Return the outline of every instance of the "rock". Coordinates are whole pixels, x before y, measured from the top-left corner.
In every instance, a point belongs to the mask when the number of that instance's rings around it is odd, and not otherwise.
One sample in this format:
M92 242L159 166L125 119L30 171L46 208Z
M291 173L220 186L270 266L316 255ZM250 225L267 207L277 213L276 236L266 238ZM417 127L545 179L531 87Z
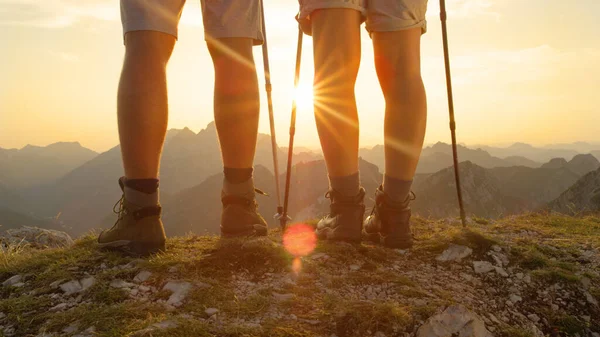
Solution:
M349 266L350 270L354 271L358 271L361 267L360 265L353 264Z
M585 294L584 292L587 302L595 306L598 306L598 302L589 292L585 291Z
M311 259L316 260L323 258L327 259L327 255L324 253L316 253L311 255Z
M18 288L25 286L25 283L21 282L19 282L14 284L13 283L13 287Z
M81 288L81 292L85 291L91 287L95 284L96 280L93 276L91 276L80 280Z
M169 281L163 288L163 290L168 290L174 292L167 301L166 304L171 305L175 307L181 306L183 301L191 289L192 287L191 283L187 282L179 282Z
M169 268L168 271L170 273L176 273L178 271L178 267L177 266L173 266Z
M284 301L292 299L296 296L295 295L290 293L285 294L273 293L272 295L275 300L280 301Z
M308 324L312 325L316 325L320 324L320 321L318 320L312 320L304 319L300 319L300 321L301 321Z
M78 325L77 323L73 323L62 330L62 332L63 332L67 334L71 334L77 331L78 329Z
M22 277L23 279L22 275L14 275L6 280L1 284L4 286L13 286L16 284L21 283Z
M585 276L581 278L581 282L583 286L586 290L590 288L591 284L591 280L587 277L586 278Z
M131 288L136 286L135 284L119 279L114 279L116 280L112 280L110 284L110 287L117 288Z
M528 317L528 319L535 323L539 322L540 321L540 317L536 314L530 314L526 317Z
M526 275L523 279L525 283L530 284L531 282L531 277L530 275Z
M490 262L484 261L474 261L473 263L473 267L476 274L484 274L489 272L495 269L495 268Z
M488 317L489 317L491 321L499 325L502 324L500 320L498 320L498 318L494 315L492 313L488 313Z
M6 316L7 315L2 312L0 312L0 320L4 319Z
M9 326L9 327L4 328L3 333L4 336L8 337L16 335L16 330L13 326Z
M592 332L592 337L600 337L600 333Z
M73 281L70 281L60 285L61 290L65 293L66 296L69 296L75 293L79 292L83 289L81 284L80 281L76 280L71 280Z
M138 289L143 292L147 292L151 290L151 288L147 286L141 285L140 285Z
M60 285L61 284L65 281L65 279L61 279L56 281L55 281L51 283L50 283L49 287L53 289L57 289Z
M3 236L9 243L19 243L26 242L36 248L45 248L47 247L52 248L69 247L73 245L74 243L73 239L65 232L34 227L25 226L20 228L7 230Z
M296 321L298 319L296 315L295 314L291 314L289 317L290 319Z
M150 277L152 274L151 272L147 271L141 271L134 277L133 281L137 283L141 283L147 281Z
M526 324L527 329L532 335L534 337L545 337L544 333L534 324L532 322L528 322L527 326Z
M213 317L212 316L217 314L219 311L218 309L214 308L208 308L205 310L205 314L209 317Z
M137 296L139 292L139 290L135 288L134 288L130 290L130 295L133 296Z
M493 245L492 244L491 249L496 252L501 252L502 250L502 248L498 245Z
M160 329L165 329L174 328L178 326L179 325L175 322L170 320L166 320L153 324L152 326L157 328Z
M459 262L464 258L471 255L473 251L471 248L462 245L450 244L450 246L440 255L435 259L441 262L454 261Z
M495 267L495 269L496 273L504 277L508 277L509 275L505 270L504 268L500 267Z
M511 294L509 297L510 300L513 304L518 302L522 301L522 297L515 294Z
M50 312L61 311L67 308L68 304L66 303L60 303L49 309Z
M447 337L451 336L462 337L491 337L493 336L486 328L484 323L480 317L471 312L461 305L454 305L447 308L441 313L431 317L418 329L416 337Z

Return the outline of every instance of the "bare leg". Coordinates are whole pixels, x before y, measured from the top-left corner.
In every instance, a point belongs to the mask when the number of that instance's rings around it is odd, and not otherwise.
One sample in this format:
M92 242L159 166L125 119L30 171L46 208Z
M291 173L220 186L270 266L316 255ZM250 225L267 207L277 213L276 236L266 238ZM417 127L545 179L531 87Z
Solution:
M386 102L385 119L385 175L400 180L409 181L413 179L417 166L423 144L425 133L427 108L425 91L421 76L420 63L420 48L421 28L392 32L376 32L372 34L374 47L376 69Z
M358 172L358 160L359 130L358 119L354 88L360 63L360 12L349 9L322 9L311 14L314 49L314 63L315 67L314 86L314 105L317 128L330 177L340 177L352 175Z
M257 138L260 102L259 101L258 82L252 52L253 40L248 38L226 38L222 39L211 40L207 43L213 60L215 71L214 111L216 126L221 148L224 166L228 168L252 168L254 159Z
M117 106L119 133L125 176L129 179L137 179L158 178L160 159L163 144L167 127L168 109L166 74L166 67L176 41L173 36L162 33L150 31L127 32L125 39L126 49L125 59L118 90L118 99Z

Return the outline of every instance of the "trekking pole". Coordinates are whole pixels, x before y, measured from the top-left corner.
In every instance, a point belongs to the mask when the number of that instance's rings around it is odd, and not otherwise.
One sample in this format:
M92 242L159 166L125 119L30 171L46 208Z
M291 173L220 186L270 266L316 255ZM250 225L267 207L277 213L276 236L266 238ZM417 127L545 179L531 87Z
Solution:
M267 96L269 118L270 122L270 130L273 159L273 163L275 179L277 199L277 213L274 218L279 220L283 213L283 208L281 202L281 198L279 178L278 155L278 148L276 138L274 118L272 99L272 86L270 78L270 67L269 63L267 39L265 19L263 0L261 0L262 27L264 39L262 47L265 81L265 88Z
M453 160L458 199L460 211L460 215L463 227L466 226L466 216L463 204L462 194L460 182L456 136L456 124L455 120L452 89L450 67L446 21L447 17L446 11L445 0L440 0L440 16L442 27L443 46L445 63L445 67L447 91L450 122L450 126L452 142Z
M291 174L295 130L297 106L296 101L296 89L297 91L300 76L300 72L302 49L303 32L299 26L295 71L294 86L295 90L292 105L291 120L289 134L290 134L288 151L287 166L286 179L284 203L282 216L280 219L282 230L285 230L287 221L291 218L288 217L288 208Z

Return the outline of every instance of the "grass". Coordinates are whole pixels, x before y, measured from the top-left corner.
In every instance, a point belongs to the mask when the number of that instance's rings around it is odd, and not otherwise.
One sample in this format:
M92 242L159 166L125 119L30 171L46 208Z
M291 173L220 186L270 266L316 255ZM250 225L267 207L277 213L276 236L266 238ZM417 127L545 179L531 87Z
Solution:
M333 312L337 313L334 318L336 323L336 334L340 336L365 336L368 332L372 333L378 331L388 334L392 334L399 331L403 331L411 322L412 318L406 309L394 303L387 302L381 303L375 303L363 301L347 301L339 300Z
M422 263L435 267L435 257L453 243L468 246L474 250L472 259L489 259L487 253L493 245L500 245L510 261L508 268L534 276L537 288L560 282L569 290L574 290L581 274L591 280L590 294L600 301L600 288L594 286L600 278L594 273L581 271L590 267L579 262L582 251L600 248L600 219L592 217L576 219L545 214L536 214L493 221L477 218L467 229L442 221L433 221L415 218L414 227L417 239L413 250L404 254L367 243L360 245L337 243L319 243L314 253L326 253L330 258L314 259L310 256L303 258L301 271L297 275L291 272L292 259L273 232L268 238L224 240L209 236L190 236L168 239L166 252L141 261L97 250L93 234L78 240L72 248L35 251L21 245L0 251L0 281L19 273L25 277L26 286L21 288L0 287L0 311L8 315L1 324L15 326L18 335L36 335L42 331L57 332L76 322L81 330L94 326L98 336L125 336L147 328L147 336L328 336L373 336L378 330L391 337L414 331L418 322L424 321L446 306L464 300L454 287L423 285L419 273L403 273L404 268L418 268ZM61 291L47 286L54 281L86 278L85 271L95 276L97 282L82 295L85 302L62 312L47 312L56 302L50 296ZM582 310L591 310L588 305L570 313L568 307L559 316L549 311L536 312L565 335L586 334L588 328L580 317ZM152 271L152 277L145 283L158 289L147 302L132 300L126 290L109 287L111 280L118 278L130 283L140 270ZM155 301L168 299L172 292L160 290L163 284L169 280L205 283L208 287L193 286L182 306L170 311ZM369 301L356 300L369 285L393 293L394 297ZM502 336L531 337L531 332L526 328L499 326L494 335ZM165 320L177 322L177 326L168 330L152 329L152 325ZM204 313L207 308L219 309L216 322L209 321ZM241 278L254 283L245 290L235 289ZM276 301L272 293L293 294L291 299ZM590 311L592 331L599 323L595 318L598 311ZM135 268L113 268L133 262L137 263ZM269 314L276 311L284 315L281 319L272 318ZM243 324L255 321L260 320L260 327ZM468 264L456 264L449 267L469 268ZM33 289L38 290L38 296L27 295ZM358 270L351 269L350 265L361 266ZM422 271L437 273L429 267ZM528 235L519 234L527 229Z
M503 327L499 332L499 336L504 337L535 337L535 334L527 329L518 327Z
M560 315L552 318L551 323L554 326L561 332L568 334L570 336L583 333L587 325L583 322L579 321L576 317L569 315Z

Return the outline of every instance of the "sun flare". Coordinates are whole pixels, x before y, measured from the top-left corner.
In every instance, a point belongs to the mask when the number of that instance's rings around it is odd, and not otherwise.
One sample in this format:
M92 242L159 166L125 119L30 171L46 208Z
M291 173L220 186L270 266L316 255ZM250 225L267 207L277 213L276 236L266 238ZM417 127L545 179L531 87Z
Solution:
M299 109L312 109L313 105L313 89L312 84L305 81L300 81L299 85L295 90L295 95L296 103Z

